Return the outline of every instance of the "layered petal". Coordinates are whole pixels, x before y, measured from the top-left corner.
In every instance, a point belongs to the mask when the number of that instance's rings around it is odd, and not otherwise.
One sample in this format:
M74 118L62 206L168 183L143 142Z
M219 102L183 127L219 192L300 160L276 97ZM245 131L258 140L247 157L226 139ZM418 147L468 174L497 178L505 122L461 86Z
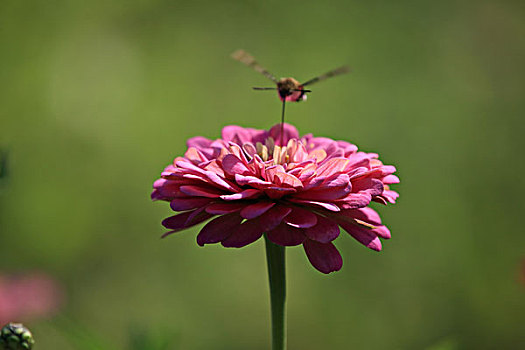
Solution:
M362 244L371 249L377 251L381 251L382 245L380 240L376 233L375 233L370 229L359 226L359 225L341 221L339 225L354 238Z
M323 243L327 243L332 241L339 236L340 231L338 224L334 221L320 215L317 215L317 224L304 230L304 234L311 240L317 241Z
M234 230L238 229L243 219L238 213L232 213L230 214L226 214L212 220L205 225L201 230L197 237L197 242L201 247L205 244L216 243L220 242L224 240L231 235Z
M191 227L209 219L214 216L210 214L201 209L196 210L182 213L168 218L162 221L162 225L167 228L172 230L162 236L163 238L172 233Z
M282 222L283 218L291 212L291 208L278 205L271 208L263 214L253 219L244 221L229 237L222 241L222 245L226 247L235 247L239 248L254 242L260 238L264 232L268 232L278 226Z
M306 240L303 245L306 254L311 264L318 270L323 273L327 274L341 269L343 261L341 256L339 252L335 246L331 243L321 243L316 241L310 240Z
M291 212L283 220L289 225L296 228L309 228L315 226L317 223L317 215L312 212L312 211L298 207L293 207Z
M275 228L267 233L267 236L269 240L276 244L284 246L295 246L303 243L306 238L304 234L304 230L288 225L284 223L282 223Z

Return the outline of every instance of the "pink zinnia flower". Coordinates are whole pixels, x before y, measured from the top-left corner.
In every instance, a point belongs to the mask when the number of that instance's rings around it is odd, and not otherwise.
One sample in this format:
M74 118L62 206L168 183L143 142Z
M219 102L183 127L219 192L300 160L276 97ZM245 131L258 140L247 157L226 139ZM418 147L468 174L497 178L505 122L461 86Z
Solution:
M7 275L0 273L0 326L9 321L15 321L23 319L33 319L52 316L58 309L63 299L63 294L60 286L57 281L42 273L34 273L16 276Z
M332 241L339 236L341 227L359 242L376 251L381 251L381 238L390 239L390 232L381 222L379 215L367 206L373 201L385 204L394 203L399 194L389 189L389 185L400 181L394 174L395 167L382 164L375 153L358 152L356 145L343 141L336 141L322 137L314 137L310 134L300 137L295 127L285 123L283 137L284 148L281 144L281 125L277 124L268 131L232 126L223 127L221 139L212 140L202 137L195 137L188 140L188 150L183 157L177 157L172 164L165 168L160 179L155 182L151 199L169 201L172 210L183 213L164 219L163 225L170 230L164 236L177 232L213 218L200 231L196 241L200 245L220 242L224 247L242 247L254 242L266 234L268 239L278 245L287 246L303 245L306 255L314 267L325 274L342 268L342 258Z

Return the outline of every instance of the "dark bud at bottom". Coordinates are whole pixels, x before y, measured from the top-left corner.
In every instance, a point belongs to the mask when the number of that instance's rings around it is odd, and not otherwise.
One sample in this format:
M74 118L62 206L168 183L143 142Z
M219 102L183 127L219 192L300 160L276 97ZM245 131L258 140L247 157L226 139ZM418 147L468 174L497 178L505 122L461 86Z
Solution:
M0 331L0 350L30 350L34 344L34 340L32 335L30 331L21 324L9 323L3 327Z

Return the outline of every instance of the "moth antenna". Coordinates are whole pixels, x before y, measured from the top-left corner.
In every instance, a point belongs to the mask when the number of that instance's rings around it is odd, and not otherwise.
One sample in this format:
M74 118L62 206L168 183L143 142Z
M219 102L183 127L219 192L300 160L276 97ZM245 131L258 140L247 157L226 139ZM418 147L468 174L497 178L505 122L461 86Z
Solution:
M277 90L277 88L273 87L252 87L252 89L257 90Z
M312 92L312 90L302 89L294 89L290 91L299 92L303 92L308 93Z
M350 70L349 66L344 66L340 67L328 72L321 75L317 77L313 78L302 84L304 86L316 83L327 79L338 75L344 74L349 72Z
M254 57L245 51L240 49L231 54L232 58L242 63L260 73L275 83L279 80L275 77L257 62Z

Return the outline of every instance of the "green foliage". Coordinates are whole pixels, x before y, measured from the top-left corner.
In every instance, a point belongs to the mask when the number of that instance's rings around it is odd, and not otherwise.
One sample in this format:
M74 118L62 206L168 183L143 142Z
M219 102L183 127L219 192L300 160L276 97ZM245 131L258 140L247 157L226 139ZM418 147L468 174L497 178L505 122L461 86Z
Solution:
M158 330L159 327L153 327L153 329L141 327L134 327L130 332L130 338L129 345L127 349L132 350L172 350L177 349L176 345L180 340L179 334L172 332L166 332L160 333Z
M54 320L52 324L55 329L59 329L67 340L69 344L77 350L110 350L115 349L114 343L115 339L109 338L104 340L100 335L93 332L93 327L86 326L64 316L60 316ZM130 350L174 350L179 340L179 336L176 332L158 331L163 327L146 325L137 325L129 328L127 335L128 339L126 342L125 349Z
M426 350L458 350L460 349L458 343L455 339L451 338L445 338L433 345L425 349Z

